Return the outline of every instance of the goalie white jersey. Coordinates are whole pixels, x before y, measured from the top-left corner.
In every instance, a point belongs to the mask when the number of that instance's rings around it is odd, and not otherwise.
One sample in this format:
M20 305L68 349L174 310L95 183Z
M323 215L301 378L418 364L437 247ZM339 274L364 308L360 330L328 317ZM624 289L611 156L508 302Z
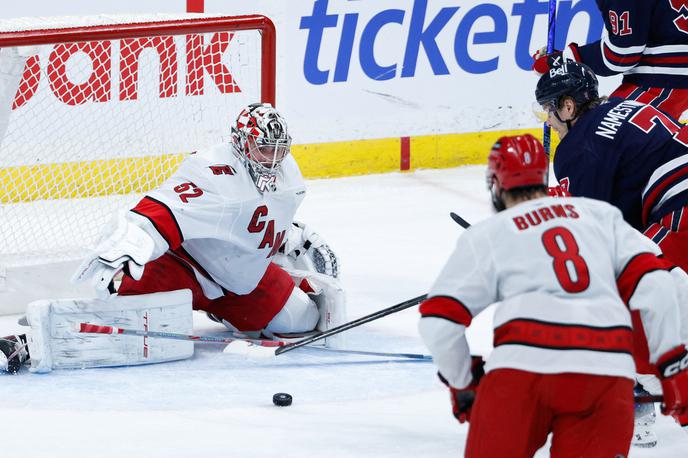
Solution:
M241 295L251 293L261 279L270 261L283 243L292 223L295 212L305 196L305 185L297 164L291 155L285 158L276 173L275 191L260 193L240 159L236 157L230 144L221 144L193 154L184 161L177 172L154 191L148 193L127 215L127 219L144 229L156 241L152 261L168 251L193 269L206 297L214 299L228 292Z
M469 351L464 332L474 316L491 304L499 301L494 317L494 349L486 365L486 371L502 368L510 368L545 374L568 372L633 377L635 371L633 357L633 334L629 309L639 310L647 337L651 361L680 343L680 316L676 289L669 271L673 266L657 256L661 253L658 247L623 221L620 211L603 202L581 198L558 198L544 197L516 205L471 228L461 236L454 251L429 294L430 299L421 305L420 331L444 377L455 387L465 387L470 382Z

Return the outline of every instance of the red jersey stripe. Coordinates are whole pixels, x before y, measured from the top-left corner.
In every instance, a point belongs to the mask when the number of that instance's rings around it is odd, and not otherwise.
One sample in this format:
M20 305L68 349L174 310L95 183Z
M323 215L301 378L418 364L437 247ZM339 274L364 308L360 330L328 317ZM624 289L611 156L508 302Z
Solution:
M551 323L525 319L514 319L496 328L494 334L494 346L514 344L553 349L568 350L586 350L607 352L632 353L633 345L633 333L630 327L618 326L605 328L582 325L568 325L556 323Z
M649 253L641 253L632 258L627 264L617 279L617 288L622 299L627 305L630 300L638 284L644 275L655 270L669 270L675 266L665 258L659 258L653 254Z
M182 232L172 212L165 204L150 197L145 196L131 211L145 217L151 221L160 234L167 242L170 248L175 249L180 246L184 240Z
M472 316L468 308L459 301L453 298L445 296L435 296L421 303L419 310L423 317L439 317L467 327L472 323Z
M626 56L620 55L611 50L605 43L604 46L604 53L607 59L614 64L622 66L633 66L639 62L641 58L642 54L640 53L634 53Z

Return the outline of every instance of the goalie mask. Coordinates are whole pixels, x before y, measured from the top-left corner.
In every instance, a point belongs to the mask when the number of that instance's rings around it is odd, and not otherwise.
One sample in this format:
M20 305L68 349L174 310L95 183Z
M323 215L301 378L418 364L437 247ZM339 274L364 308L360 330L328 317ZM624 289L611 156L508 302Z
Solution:
M261 192L276 190L276 174L284 158L290 153L291 139L288 133L286 122L276 109L267 103L256 103L248 106L242 110L231 130L232 142L235 152L243 161L257 188Z
M547 178L548 158L541 143L529 133L521 136L503 136L493 146L488 157L488 166L486 176L488 189L491 193L493 205L497 211L503 211L505 207L501 197L502 191L507 191L517 188L537 186L545 187Z

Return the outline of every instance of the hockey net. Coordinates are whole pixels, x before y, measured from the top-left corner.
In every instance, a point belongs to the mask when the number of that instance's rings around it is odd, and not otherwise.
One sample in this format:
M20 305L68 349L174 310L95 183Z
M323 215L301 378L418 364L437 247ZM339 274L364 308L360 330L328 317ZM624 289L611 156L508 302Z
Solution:
M242 105L262 100L275 104L275 32L273 24L263 16L222 17L157 15L124 17L38 18L0 21L0 183L2 187L0 214L0 294L5 290L8 271L18 266L44 265L80 259L95 245L103 228L115 212L128 207L171 175L188 153L211 144L228 140L230 125Z

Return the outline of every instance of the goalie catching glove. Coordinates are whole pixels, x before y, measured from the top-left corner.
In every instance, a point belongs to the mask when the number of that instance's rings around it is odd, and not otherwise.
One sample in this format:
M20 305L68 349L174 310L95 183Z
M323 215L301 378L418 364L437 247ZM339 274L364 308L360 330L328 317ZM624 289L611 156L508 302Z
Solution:
M116 221L110 234L106 234L98 245L82 263L72 277L72 282L77 283L87 281L91 282L99 296L104 297L114 292L113 279L119 272L123 271L137 281L142 277L145 264L151 260L155 247L153 239L141 228L126 219L124 213L119 213Z
M322 237L317 234L308 226L302 223L294 221L288 234L287 239L280 249L280 253L286 256L290 260L288 267L296 268L300 270L313 271L333 277L338 277L339 271L339 263L336 255L327 244ZM281 261L277 263L284 265Z

